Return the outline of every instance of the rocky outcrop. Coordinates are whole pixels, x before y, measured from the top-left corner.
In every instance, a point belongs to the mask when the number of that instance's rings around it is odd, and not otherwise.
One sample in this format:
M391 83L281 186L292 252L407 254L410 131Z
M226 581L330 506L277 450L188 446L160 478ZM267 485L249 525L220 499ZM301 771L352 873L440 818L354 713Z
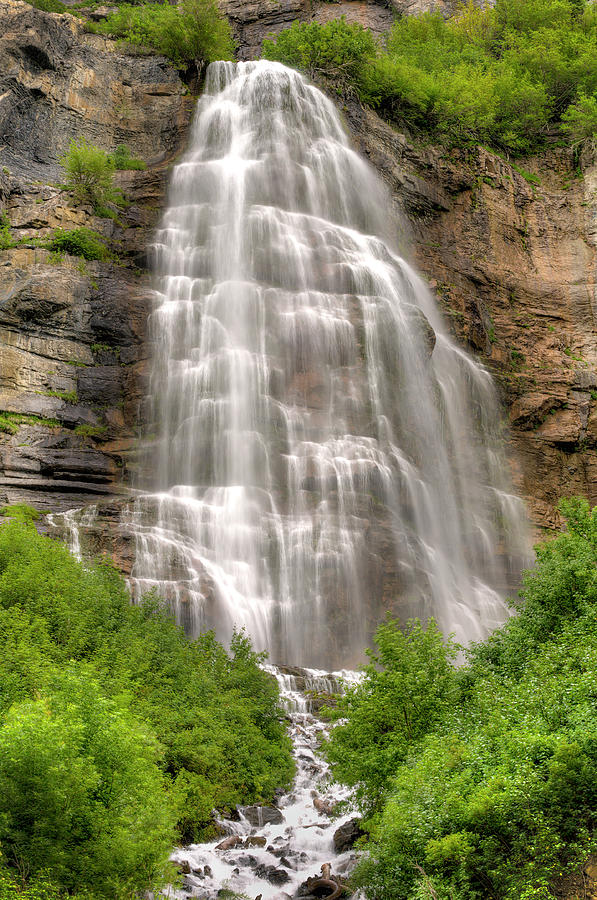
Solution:
M81 21L71 16L47 14L24 3L0 2L0 205L11 226L12 247L0 253L0 503L26 502L40 509L57 511L87 504L119 489L129 465L145 371L144 333L151 300L143 270L151 233L163 203L169 159L181 148L192 109L185 86L164 59L124 55L113 43L85 33ZM118 173L118 184L129 204L113 219L96 217L90 208L75 206L69 193L59 185L65 175L59 163L71 140L81 136L109 151L122 142L148 163L148 170ZM39 247L58 228L67 228L92 227L109 241L115 260L100 262L51 253Z
M390 5L372 0L338 0L330 3L325 0L252 0L248 3L243 0L223 0L221 6L231 22L238 47L238 59L251 59L260 55L262 42L267 37L276 35L295 21L305 22L314 21L324 22L344 16L348 22L361 24L379 36L388 31L394 21L396 13ZM403 0L395 0L399 5Z

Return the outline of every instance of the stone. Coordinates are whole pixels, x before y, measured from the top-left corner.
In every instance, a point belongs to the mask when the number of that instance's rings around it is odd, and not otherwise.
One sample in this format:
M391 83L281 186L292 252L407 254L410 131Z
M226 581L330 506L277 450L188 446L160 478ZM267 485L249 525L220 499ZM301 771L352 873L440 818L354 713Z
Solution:
M265 837L256 835L252 835L244 840L243 845L248 848L253 847L261 848L265 847L267 842Z
M355 817L341 826L334 832L333 839L334 848L337 853L342 853L352 848L358 839L365 834L360 824L361 820Z
M266 865L262 864L255 869L255 875L258 877L266 880L273 884L280 885L287 883L290 879L289 874L284 870L272 865Z
M275 807L263 806L253 805L255 806L238 807L239 811L250 824L252 827L262 827L268 824L278 824L284 822L284 817L281 811Z
M242 839L239 836L233 835L220 842L214 849L224 851L229 850L237 847L242 843Z

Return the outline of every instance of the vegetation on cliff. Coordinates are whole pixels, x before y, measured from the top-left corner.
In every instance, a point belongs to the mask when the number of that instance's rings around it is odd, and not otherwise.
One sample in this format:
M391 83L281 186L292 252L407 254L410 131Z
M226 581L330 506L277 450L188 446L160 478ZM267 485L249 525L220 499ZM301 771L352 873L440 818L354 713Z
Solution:
M54 896L66 891L90 898L128 898L164 879L168 854L175 843L209 835L213 810L270 798L276 787L289 783L293 769L289 743L278 707L276 683L258 667L260 659L242 633L235 636L228 654L209 632L191 643L172 622L154 597L133 608L122 579L107 562L88 567L76 561L61 544L41 536L22 517L0 528L0 631L3 649L0 666L0 898Z
M468 653L467 664L457 669L449 664L456 648L449 640L444 644L432 622L426 629L416 622L403 632L393 621L383 624L377 634L378 649L366 671L365 679L341 701L338 714L348 720L334 730L327 751L335 775L356 788L369 830L369 842L355 878L369 896L385 900L546 900L552 896L553 879L581 862L596 847L597 789L597 615L597 508L590 512L586 501L578 499L561 504L568 523L567 531L538 548L538 567L526 575L516 617Z
M93 30L123 39L130 44L150 49L169 58L178 68L186 69L194 65L199 73L206 64L216 60L234 58L234 46L229 23L219 10L217 0L181 0L180 4L172 6L168 3L149 3L141 5L123 5L103 22L88 26Z
M434 139L460 145L482 142L515 153L526 153L540 148L548 138L580 139L597 133L597 53L597 8L586 0L496 0L495 8L480 9L470 0L447 22L439 12L400 18L380 47L361 26L340 22L296 24L263 45L263 55L298 68L314 77L329 78L338 91L354 90L363 102L376 108L388 120L431 134Z

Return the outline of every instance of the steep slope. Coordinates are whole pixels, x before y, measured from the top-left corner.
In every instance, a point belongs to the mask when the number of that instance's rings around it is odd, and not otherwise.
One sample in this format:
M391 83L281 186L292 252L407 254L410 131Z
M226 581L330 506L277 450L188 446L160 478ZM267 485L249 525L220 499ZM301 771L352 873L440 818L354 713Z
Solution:
M144 335L149 299L146 283L141 277L146 261L146 249L163 201L168 161L181 145L193 105L175 71L162 59L126 56L111 42L86 34L80 21L71 16L43 13L24 3L7 1L0 4L0 205L10 224L14 247L0 252L0 408L2 412L0 500L7 503L26 502L44 511L70 509L112 491L121 482L132 445L144 368ZM71 140L82 137L110 151L122 142L149 164L146 171L118 172L118 183L129 203L117 220L95 217L91 208L76 206L60 183L65 177L59 162ZM118 252L113 262L86 262L80 258L53 254L35 246L58 228L82 227L91 227L110 240Z

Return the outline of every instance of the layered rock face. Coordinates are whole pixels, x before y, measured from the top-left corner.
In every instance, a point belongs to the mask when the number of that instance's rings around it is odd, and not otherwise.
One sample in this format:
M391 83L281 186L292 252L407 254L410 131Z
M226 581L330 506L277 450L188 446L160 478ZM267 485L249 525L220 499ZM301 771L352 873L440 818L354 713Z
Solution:
M150 297L143 276L147 246L164 198L168 160L180 148L193 107L184 85L164 59L124 56L113 43L87 34L75 17L43 13L24 3L0 3L0 202L17 246L0 252L0 411L0 503L26 502L44 511L59 511L86 504L114 490L126 478L145 366L144 335ZM83 137L109 151L122 142L149 164L146 171L118 172L118 184L129 202L116 221L94 217L92 209L74 205L70 194L59 185L65 176L59 162L71 139ZM113 263L91 262L37 248L57 228L68 229L89 226L109 238L117 253Z
M145 325L150 302L145 252L165 198L168 162L183 147L193 104L181 79L163 59L127 55L112 42L87 33L73 16L45 14L21 2L0 1L0 201L19 246L0 252L0 407L4 431L0 432L0 503L25 501L43 510L61 511L109 497L129 483L134 466L134 435L146 370ZM597 501L597 385L595 377L595 276L597 167L589 157L576 161L561 150L525 165L538 174L534 185L504 160L484 150L463 154L422 147L355 105L346 111L357 144L390 185L409 222L405 229L420 270L429 277L457 336L483 358L496 374L510 421L514 476L537 526L557 527L554 505L560 496L577 492ZM94 217L91 210L74 206L70 195L59 186L64 177L59 161L71 139L82 136L108 150L123 142L149 165L146 172L122 172L117 176L130 204L116 222ZM304 5L301 0L233 5L227 5L245 57L255 54L264 35L296 19L327 18L343 14L381 33L394 15L384 4L347 0L339 4ZM55 228L93 227L115 241L119 259L111 263L87 262L66 255L61 259L34 245Z

